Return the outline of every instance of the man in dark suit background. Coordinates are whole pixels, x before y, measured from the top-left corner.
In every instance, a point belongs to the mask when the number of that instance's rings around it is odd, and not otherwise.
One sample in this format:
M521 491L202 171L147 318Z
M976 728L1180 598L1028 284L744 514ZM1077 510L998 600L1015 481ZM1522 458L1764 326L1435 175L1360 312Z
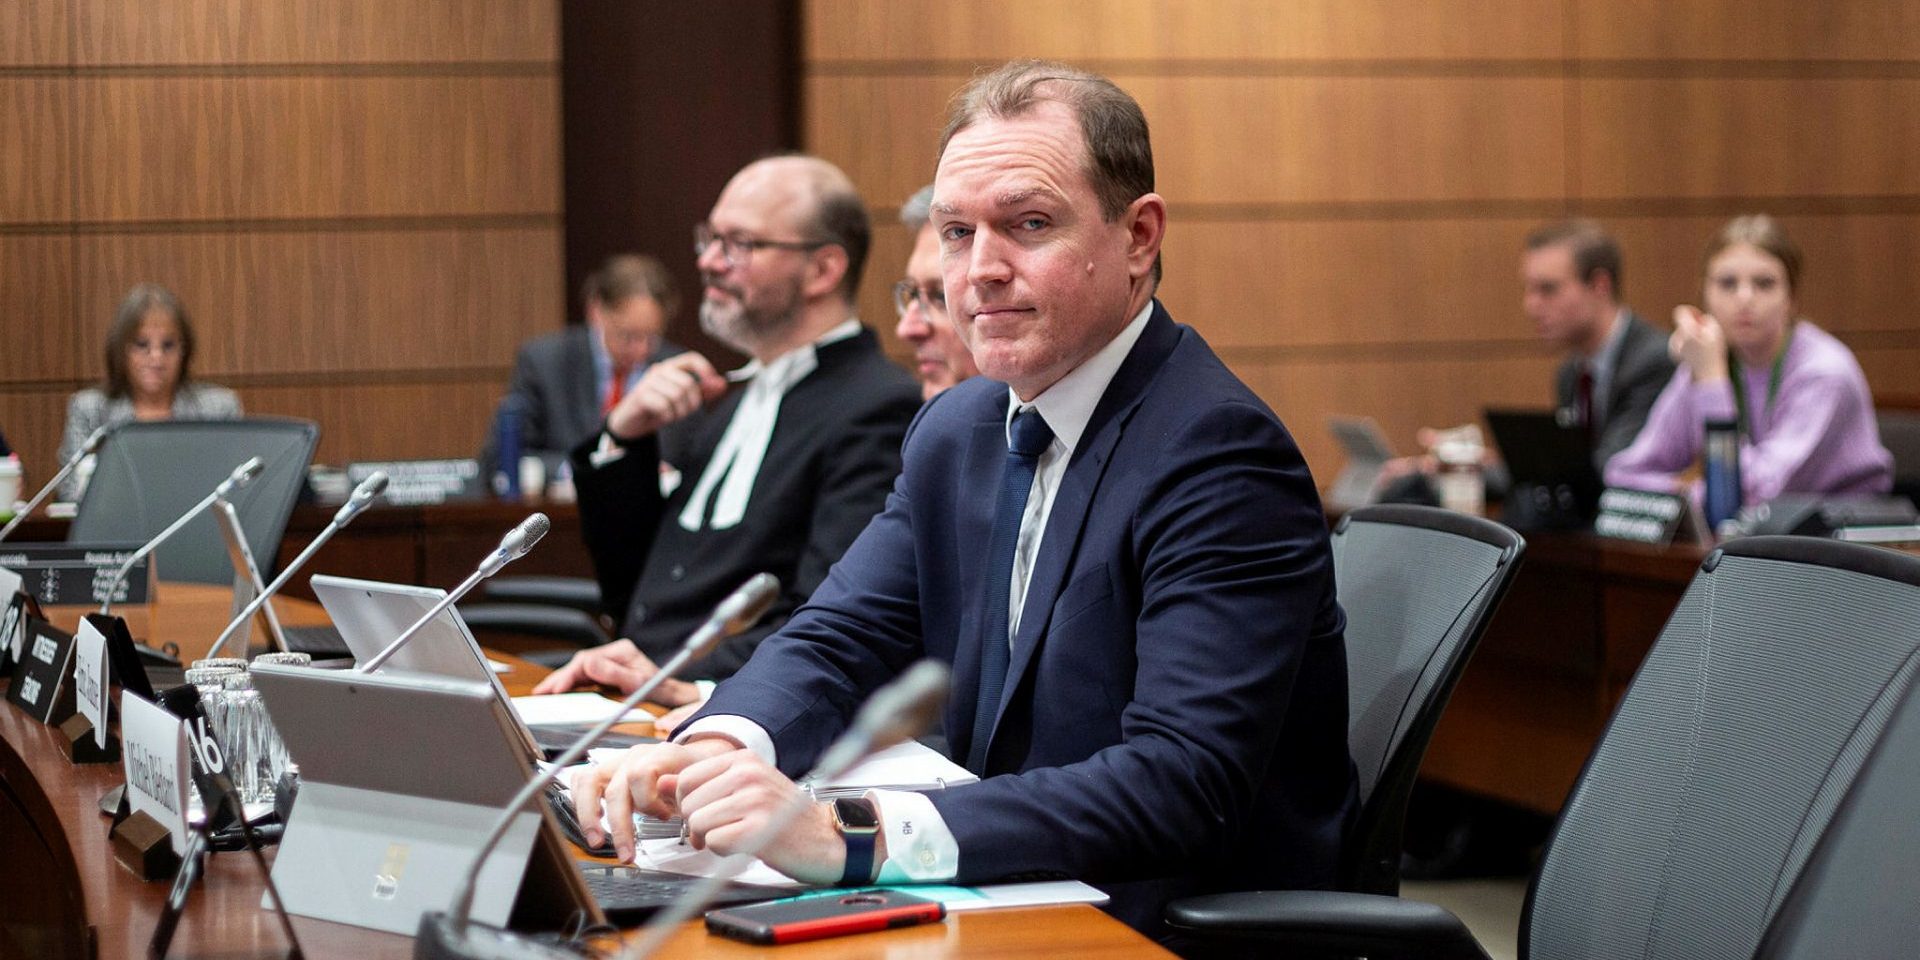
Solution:
M730 181L694 238L705 286L699 310L703 330L755 359L723 377L705 357L691 351L656 363L608 414L602 431L571 454L583 525L607 610L621 621L621 640L581 653L535 689L543 694L595 682L636 689L730 591L757 571L779 576L785 591L761 626L726 642L687 673L708 681L730 675L811 592L884 502L899 467L899 444L921 398L912 378L882 354L876 335L854 316L853 306L872 235L865 206L844 173L819 158L784 155L750 164ZM702 685L677 679L662 684L653 700L673 707L700 699Z
M1668 337L1622 305L1621 251L1616 241L1591 220L1571 220L1538 227L1526 238L1522 260L1523 310L1542 337L1569 351L1555 378L1555 401L1570 422L1587 428L1597 469L1603 469L1608 458L1631 444L1645 424L1655 399L1675 372L1667 347Z
M789 778L807 769L870 692L922 656L953 668L944 733L982 781L924 794L887 791L804 810L762 857L808 882L1003 880L1074 875L1105 887L1114 914L1152 935L1169 934L1158 914L1169 897L1210 889L1327 885L1356 801L1346 737L1346 663L1326 525L1306 463L1276 416L1154 298L1165 225L1144 118L1132 98L1104 79L1057 64L1025 62L977 79L954 102L936 178L932 218L941 238L946 299L982 373L930 400L906 439L903 471L886 506L809 601L670 743L641 748L575 779L583 823L597 824L603 800L622 856L632 854L631 810L684 814L693 843L727 854L796 795Z
M667 270L652 257L624 253L610 258L584 280L580 293L586 322L530 340L519 349L506 397L502 401L481 457L486 476L497 468L498 421L506 411L517 409L521 417L520 447L523 455L538 455L556 461L578 444L596 435L606 411L635 386L650 363L682 351L662 337L667 324L679 311L679 295Z

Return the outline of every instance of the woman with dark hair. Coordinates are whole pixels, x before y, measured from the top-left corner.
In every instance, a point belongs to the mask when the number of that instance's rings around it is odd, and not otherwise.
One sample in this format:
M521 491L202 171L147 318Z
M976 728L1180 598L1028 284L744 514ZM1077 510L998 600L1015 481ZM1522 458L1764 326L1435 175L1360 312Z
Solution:
M1870 391L1860 366L1846 345L1808 321L1796 318L1802 255L1775 220L1763 214L1734 218L1717 233L1703 258L1704 311L1686 304L1676 308L1669 348L1679 368L1656 402L1636 442L1609 460L1604 474L1607 485L1665 492L1680 490L1679 477L1700 458L1708 420L1735 421L1740 435L1739 470L1744 504L1761 504L1783 493L1827 494L1887 492L1892 484L1892 458L1879 439Z
M190 372L195 339L187 312L172 292L155 283L135 286L121 304L109 329L105 347L106 374L104 386L80 390L70 398L59 460L64 463L96 428L134 420L214 420L239 418L243 413L237 396L230 389L194 381ZM80 478L89 472L83 468L62 487L62 499L75 500L85 487Z

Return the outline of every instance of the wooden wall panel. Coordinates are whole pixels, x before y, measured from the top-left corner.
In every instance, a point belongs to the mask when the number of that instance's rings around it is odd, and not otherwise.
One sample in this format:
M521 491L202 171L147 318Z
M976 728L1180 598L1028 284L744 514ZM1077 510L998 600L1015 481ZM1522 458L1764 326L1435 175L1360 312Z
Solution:
M1649 58L1653 59L1866 61L1920 58L1920 7L1907 0L1848 0L1842 3L1808 3L1797 0L1609 0L1605 3L1570 3L1576 55L1583 58Z
M1326 426L1331 416L1363 414L1373 417L1401 454L1416 451L1414 434L1421 426L1445 426L1478 421L1484 406L1543 407L1549 403L1552 370L1558 359L1542 351L1540 355L1483 359L1394 358L1364 357L1337 360L1259 361L1225 355L1233 370L1279 414L1302 450L1318 482L1330 484L1345 461Z
M319 371L385 371L508 366L521 340L558 328L565 315L559 228L555 227L354 232L140 233L80 237L78 261L79 306L90 333L97 336L126 290L139 281L156 280L170 284L193 312L200 341L195 370L211 379L233 373L257 375Z
M0 4L0 67L29 66L46 66L66 63L69 56L68 7L70 0L10 0Z
M1166 272L1161 297L1178 318L1198 328L1215 347L1380 346L1530 341L1535 333L1520 312L1519 258L1522 239L1533 221L1509 219L1375 220L1291 220L1253 219L1184 221L1172 220L1164 250Z
M1214 62L1279 59L1332 60L1393 57L1420 60L1554 58L1561 56L1561 12L1557 5L1526 0L1497 0L1469 5L1429 3L1424 0L1293 0L1279 5L1268 0L1054 0L1042 11L1026 0L891 0L814 0L805 5L805 58L823 66L837 61L940 60L995 61L1027 56L1080 60L1188 60Z
M1529 78L1272 77L1115 75L1114 79L1139 100L1153 129L1158 188L1174 204L1354 203L1557 199L1564 195L1564 89L1562 80ZM933 76L812 76L807 83L806 140L809 148L842 165L869 199L903 197L929 179L937 160L937 141L945 103L965 77Z
M55 78L0 76L0 145L0 190L0 222L47 222L65 219L70 213L71 181L69 166L69 89Z
M0 382L60 380L88 375L95 365L74 328L72 298L73 260L71 240L67 236L0 235L0 329L5 329L4 346L0 346Z
M394 384L312 384L242 387L239 392L248 413L295 416L313 420L321 424L321 437L314 456L315 462L340 463L356 460L372 460L470 457L478 455L494 405L505 391L506 377L504 370L497 378Z
M269 3L256 0L167 0L158 4L121 0L70 0L75 6L77 62L86 65L420 63L557 60L557 9L553 4L523 0L440 0L396 3L389 0L329 0L323 3Z
M1594 135L1581 136L1576 156L1582 191L1587 197L1881 197L1920 194L1920 78L1776 79L1758 78L1604 79L1578 80L1581 124Z
M905 276L905 268L915 238L898 220L894 209L873 211L874 237L856 306L857 313L863 323L876 331L887 355L903 360L911 355L911 349L894 335L898 319L891 295L892 286Z
M37 387L28 389L0 391L0 429L4 430L9 443L21 458L24 471L23 499L47 481L58 468L55 456L64 426L66 406L71 389L62 387Z
M77 150L84 164L76 207L82 220L170 220L555 213L561 208L557 83L553 77L253 77L108 77L77 80Z

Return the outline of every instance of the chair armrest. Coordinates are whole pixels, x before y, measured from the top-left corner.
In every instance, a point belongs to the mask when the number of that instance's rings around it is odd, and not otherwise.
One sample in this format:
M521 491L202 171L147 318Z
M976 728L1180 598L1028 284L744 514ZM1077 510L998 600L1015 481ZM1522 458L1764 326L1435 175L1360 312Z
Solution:
M596 615L602 612L602 598L598 583L590 578L559 576L535 576L495 577L485 583L485 596L486 600L504 603L539 604L572 608Z
M482 603L473 605L459 605L460 616L472 630L527 635L567 641L583 648L611 642L611 638L594 615L570 607L533 604Z
M1285 944L1377 958L1406 956L1447 960L1488 960L1488 956L1457 916L1436 905L1389 896L1325 891L1272 891L1228 893L1190 897L1171 902L1165 912L1168 924L1210 940Z

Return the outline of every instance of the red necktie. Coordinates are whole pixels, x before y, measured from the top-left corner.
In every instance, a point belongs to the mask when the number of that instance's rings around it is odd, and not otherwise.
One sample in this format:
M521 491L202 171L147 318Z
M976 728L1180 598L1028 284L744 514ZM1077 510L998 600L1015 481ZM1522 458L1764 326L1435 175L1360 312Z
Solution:
M1591 445L1597 431L1594 421L1594 381L1591 365L1583 362L1580 367L1577 385L1577 411L1580 424Z
M630 376L631 368L625 369L615 368L603 408L603 414L610 412L624 396L625 381Z

